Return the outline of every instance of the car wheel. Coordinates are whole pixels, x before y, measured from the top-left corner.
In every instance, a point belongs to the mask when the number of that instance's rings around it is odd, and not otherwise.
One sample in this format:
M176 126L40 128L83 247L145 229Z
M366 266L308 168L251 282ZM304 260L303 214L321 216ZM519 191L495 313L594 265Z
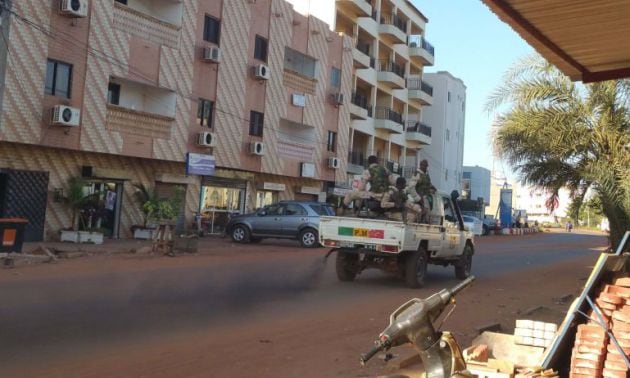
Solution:
M421 245L418 250L409 254L405 261L405 283L410 288L421 288L424 284L425 277L427 271L428 259L427 252Z
M311 228L307 228L300 232L299 239L301 246L307 248L313 248L318 246L319 245L318 238L318 232L315 230Z
M247 227L243 225L237 225L232 228L232 229L230 233L232 240L239 243L248 243L250 240L250 233Z
M455 274L456 278L461 279L465 279L469 277L471 272L473 251L471 245L466 245L462 254L462 255L455 265Z
M353 281L358 273L358 260L359 256L357 254L353 254L340 251L337 251L336 264L336 271L338 279L345 282Z

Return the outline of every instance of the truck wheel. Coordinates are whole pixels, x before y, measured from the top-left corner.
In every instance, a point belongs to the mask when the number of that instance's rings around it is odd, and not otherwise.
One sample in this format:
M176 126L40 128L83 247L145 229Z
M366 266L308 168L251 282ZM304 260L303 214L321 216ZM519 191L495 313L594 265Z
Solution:
M233 241L240 243L248 243L250 240L250 233L246 226L242 225L237 225L231 229L230 235Z
M427 272L428 258L427 253L422 245L418 251L410 253L405 260L405 279L406 285L410 288L421 288L424 284L424 280Z
M355 279L358 272L358 260L359 256L356 254L352 254L340 251L337 251L336 262L336 271L338 279L345 282L353 281Z
M301 246L305 248L313 248L319 246L318 236L318 232L311 228L307 228L300 232L299 237L299 241Z
M470 245L466 245L462 254L462 255L457 263L455 263L455 274L456 278L461 279L465 279L469 277L471 272L473 251Z

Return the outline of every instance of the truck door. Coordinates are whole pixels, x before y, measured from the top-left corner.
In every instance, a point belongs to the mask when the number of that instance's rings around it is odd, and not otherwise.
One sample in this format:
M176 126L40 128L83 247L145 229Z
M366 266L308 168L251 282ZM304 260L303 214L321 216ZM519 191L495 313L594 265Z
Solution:
M460 239L460 232L457 217L455 212L450 198L442 195L442 200L444 208L444 223L445 233L443 242L442 247L442 251L448 253L455 253L459 249Z

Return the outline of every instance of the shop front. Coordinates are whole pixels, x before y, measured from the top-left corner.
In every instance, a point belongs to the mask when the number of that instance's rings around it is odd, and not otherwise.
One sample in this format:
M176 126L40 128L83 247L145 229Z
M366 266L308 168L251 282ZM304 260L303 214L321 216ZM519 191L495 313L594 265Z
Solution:
M286 191L286 185L281 183L263 182L257 186L256 195L256 209L269 205L279 202L279 193Z
M301 201L326 202L326 193L321 191L320 187L308 186L297 186L295 194L295 199Z
M231 216L245 213L247 184L247 180L232 178L226 178L215 176L205 176L202 180L200 203L200 211L202 227L210 234L221 234L225 232L225 227Z

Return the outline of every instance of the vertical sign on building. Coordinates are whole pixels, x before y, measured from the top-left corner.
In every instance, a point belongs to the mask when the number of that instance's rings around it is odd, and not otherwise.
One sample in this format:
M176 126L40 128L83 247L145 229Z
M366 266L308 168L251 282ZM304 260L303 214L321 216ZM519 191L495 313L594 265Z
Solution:
M502 226L511 227L512 221L512 189L500 189L500 201L499 205L500 213L500 220Z

